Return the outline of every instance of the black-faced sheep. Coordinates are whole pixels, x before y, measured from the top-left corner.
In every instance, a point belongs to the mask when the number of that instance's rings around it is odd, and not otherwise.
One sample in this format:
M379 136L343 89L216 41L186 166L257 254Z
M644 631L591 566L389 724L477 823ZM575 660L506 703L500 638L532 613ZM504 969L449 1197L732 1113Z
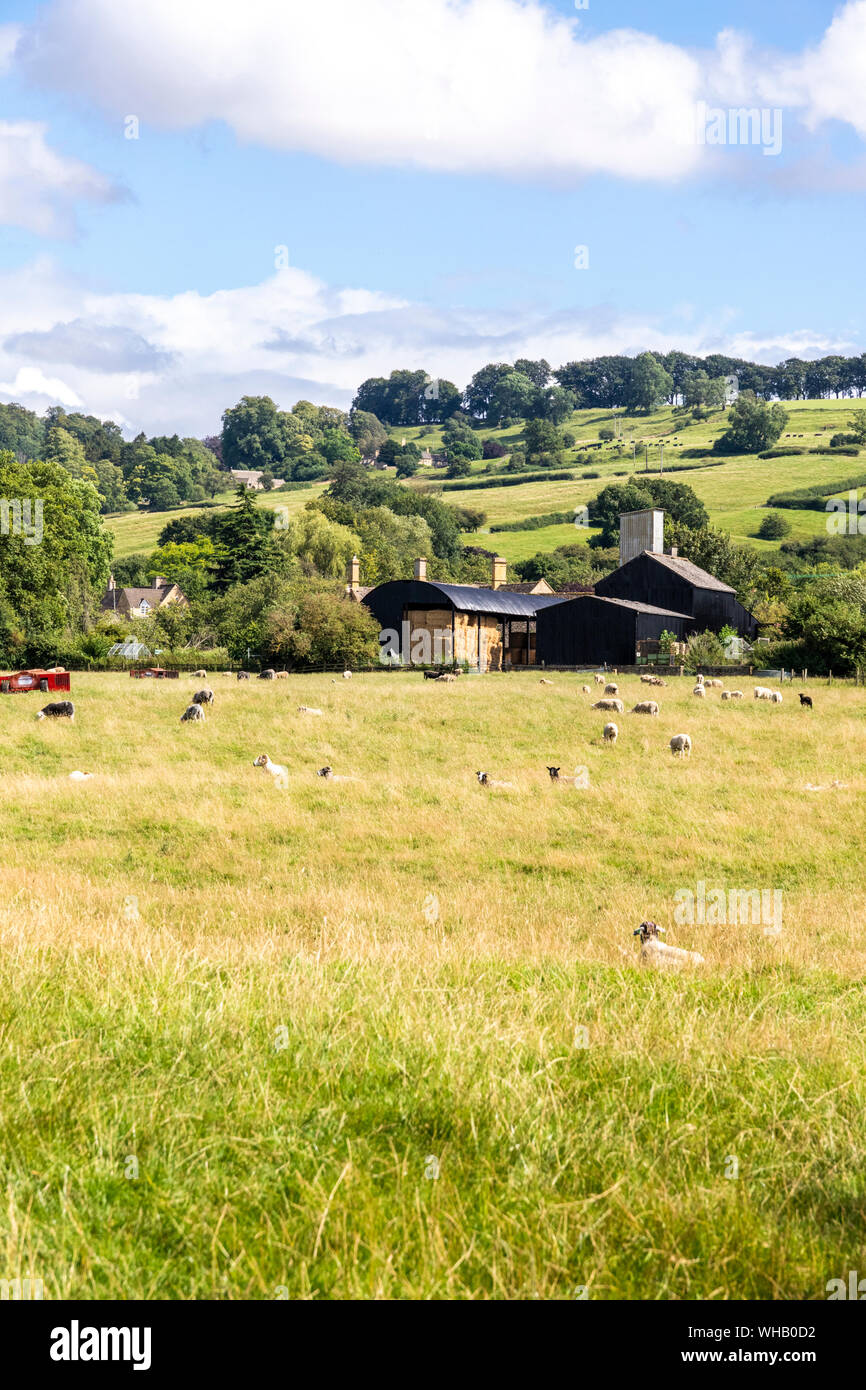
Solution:
M74 705L71 701L60 701L58 702L52 702L43 707L36 715L36 719L53 718L67 718L74 721L75 710Z

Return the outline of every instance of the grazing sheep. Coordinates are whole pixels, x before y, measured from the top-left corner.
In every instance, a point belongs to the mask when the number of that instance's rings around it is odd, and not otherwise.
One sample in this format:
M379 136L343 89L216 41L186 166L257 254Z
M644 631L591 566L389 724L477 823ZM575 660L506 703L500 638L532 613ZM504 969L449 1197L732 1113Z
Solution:
M69 774L69 780L79 782L91 779L94 775L89 772L84 772L76 769Z
M550 680L542 677L539 681L539 684L549 686L551 686L555 683Z
M724 701L742 699L744 698L742 691L723 691L720 698Z
M441 673L437 678L438 682L455 683L458 677L456 672Z
M693 692L693 696L700 698L705 698L705 688L703 684L699 684L694 687Z
M181 718L180 722L184 722L205 721L205 716L204 710L201 705L193 703L188 706Z
M605 725L603 731L603 738L605 742L612 745L616 743L618 736L618 726L612 722Z
M308 707L304 705L299 705L297 711L300 714L306 714L314 716L322 716L322 710L317 708Z
M781 704L783 701L783 696L781 692L777 691L771 691L770 698L773 703L777 704Z
M199 705L208 704L212 704L214 700L214 691L208 687L205 687L193 694L192 703Z
M756 686L754 689L754 698L757 700L770 700L772 696L772 691L768 688L760 686Z
M641 965L665 968L704 964L704 958L698 953L667 945L659 939L659 933L666 931L653 922L642 922L640 927L633 932L634 936L639 936L641 945L640 958Z
M587 685L582 685L582 693L587 694L591 694L591 688Z
M707 679L704 683L707 687L718 688L723 688L723 682L719 679Z
M237 676L237 681L245 680L249 680L250 676L248 672L244 671L238 671Z
M600 710L616 712L622 714L624 713L624 704L622 700L614 698L600 700L594 703L591 708Z
M682 757L691 756L692 744L690 736L686 734L679 734L674 736L670 740L670 748L673 755Z
M811 709L813 708L813 702L812 697L801 692L799 695L799 699L801 706Z
M265 668L258 674L258 679L263 680L273 680L275 677L275 672L273 668Z
M342 676L343 680L348 680L352 679L352 671L347 669L343 671Z
M515 785L509 782L492 779L486 771L479 771L475 773L478 781L482 786L492 790L516 790Z
M262 767L275 778L285 782L288 777L288 769L284 766L273 763L267 754L260 754L253 762L253 767Z
M202 679L207 679L207 671L200 669L191 673L193 678Z
M645 714L655 716L659 716L659 706L657 702L653 701L646 701L637 703L630 712L640 714Z
M599 674L595 674L594 679L595 683L603 685L605 684L605 678Z
M705 678L701 672L696 675L696 684L705 684Z
M603 692L605 696L611 695L615 697L618 693L618 685L615 683L607 683L604 688Z
M275 679L287 679L289 674L288 671L283 670L275 672Z
M71 721L74 720L75 709L74 704L70 701L61 701L57 702L52 702L43 707L36 715L36 719L53 718L67 718Z

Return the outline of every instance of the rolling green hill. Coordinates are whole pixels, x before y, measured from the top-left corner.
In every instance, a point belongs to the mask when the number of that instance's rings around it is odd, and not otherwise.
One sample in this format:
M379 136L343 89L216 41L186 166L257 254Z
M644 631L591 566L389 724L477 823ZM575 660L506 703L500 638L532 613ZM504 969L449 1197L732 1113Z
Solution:
M665 475L690 485L706 505L713 525L729 533L735 541L771 553L780 543L759 540L756 535L771 493L837 480L866 470L866 448L858 458L826 453L763 459L752 456L711 456L712 443L725 429L725 413L716 411L705 421L687 423L668 406L647 416L625 416L622 411L577 410L563 428L575 435L575 445L564 451L564 467L578 475L571 481L520 482L518 473L512 486L442 491L443 501L482 510L488 519L480 531L466 535L466 543L496 550L512 562L577 541L589 539L590 530L559 524L533 531L489 533L489 526L551 512L563 512L585 505L606 483L646 471L657 476L662 469ZM845 429L857 400L786 402L790 422L778 445L821 450L836 431ZM108 518L118 557L155 548L159 532L170 518L202 510L198 505L161 513L128 513ZM792 529L789 539L802 540L825 533L826 515L820 511L790 510L784 514ZM295 491L260 495L261 506L296 512L326 486L319 483ZM441 426L395 428L392 435L438 450L443 442ZM441 489L445 479L443 468L422 468L406 486ZM593 450L590 465L576 462L590 444L598 444L599 429L613 425L619 432L619 441ZM522 425L503 430L481 430L478 437L495 439L510 449L521 440ZM221 508L232 505L234 495L225 492L206 505ZM471 472L480 478L487 473L488 462L475 462ZM699 458L682 457L691 450L707 451ZM507 460L493 460L495 470Z

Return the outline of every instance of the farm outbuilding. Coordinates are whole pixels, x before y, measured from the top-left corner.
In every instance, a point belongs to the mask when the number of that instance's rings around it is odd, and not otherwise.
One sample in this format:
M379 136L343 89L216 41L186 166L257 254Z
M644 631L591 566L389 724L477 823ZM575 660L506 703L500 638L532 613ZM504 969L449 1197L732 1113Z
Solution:
M564 602L556 595L516 593L504 588L496 590L467 585L437 584L415 578L410 581L389 581L371 590L362 600L379 621L382 658L408 664L445 664L465 662L482 671L502 669L506 666L530 666L536 663L536 622L541 609Z
M549 666L579 666L591 664L622 666L634 664L638 658L638 644L645 641L657 641L663 631L673 632L678 639L684 639L697 625L689 615L640 602L588 594L583 594L545 609L537 619L537 661Z
M689 616L694 619L697 628L717 631L728 624L740 635L752 640L757 632L757 621L737 600L734 589L685 558L672 554L644 551L620 566L616 571L596 583L595 591L598 596L638 602Z

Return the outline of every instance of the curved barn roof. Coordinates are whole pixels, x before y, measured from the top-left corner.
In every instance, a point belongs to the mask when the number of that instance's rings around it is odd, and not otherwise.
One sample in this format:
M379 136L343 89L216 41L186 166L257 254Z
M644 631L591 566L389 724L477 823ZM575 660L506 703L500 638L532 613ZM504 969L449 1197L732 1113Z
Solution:
M502 617L531 618L541 609L564 601L565 596L518 593L503 589L497 590L466 585L441 584L415 580L408 581L394 580L378 586L365 596L364 602L371 605L379 598L395 597L402 589L404 602L419 606L434 605L443 598L458 611L494 614Z

